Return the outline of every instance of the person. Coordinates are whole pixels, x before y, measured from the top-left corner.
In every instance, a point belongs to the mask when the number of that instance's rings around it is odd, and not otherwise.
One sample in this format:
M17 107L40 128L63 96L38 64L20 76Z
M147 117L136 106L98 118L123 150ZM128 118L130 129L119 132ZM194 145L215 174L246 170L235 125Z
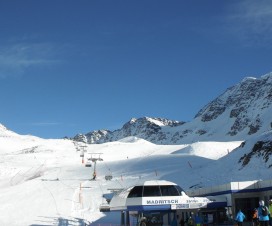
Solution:
M147 218L146 217L143 217L140 219L139 226L146 226Z
M269 226L269 210L265 205L263 200L261 200L259 201L258 214L260 225L261 226ZM266 214L265 212L266 210Z
M272 215L271 217L272 211L272 199L270 199L269 202L269 208L268 206L269 210L269 214L270 212L269 216L269 220L270 226L272 226Z
M190 216L187 223L188 226L193 226L194 224L192 217Z
M245 218L245 217L244 213L240 210L239 210L236 216L235 220L237 221L238 225L238 226L242 226L243 222Z
M257 226L258 224L258 212L256 208L254 208L252 212L252 226Z
M199 226L203 223L201 217L199 216L199 212L198 215L197 213L194 219L195 225L198 226Z

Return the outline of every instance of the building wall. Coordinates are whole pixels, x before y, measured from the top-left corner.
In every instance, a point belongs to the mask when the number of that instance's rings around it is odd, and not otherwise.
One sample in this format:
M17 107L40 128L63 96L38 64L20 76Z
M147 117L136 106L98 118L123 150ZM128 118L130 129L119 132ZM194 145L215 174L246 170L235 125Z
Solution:
M190 196L225 196L227 200L227 204L229 208L228 213L230 217L234 219L239 209L241 209L247 216L247 220L251 220L251 210L258 207L259 200L264 200L266 205L268 206L268 202L272 197L272 180L260 181L254 181L232 182L227 184L210 187L185 191Z

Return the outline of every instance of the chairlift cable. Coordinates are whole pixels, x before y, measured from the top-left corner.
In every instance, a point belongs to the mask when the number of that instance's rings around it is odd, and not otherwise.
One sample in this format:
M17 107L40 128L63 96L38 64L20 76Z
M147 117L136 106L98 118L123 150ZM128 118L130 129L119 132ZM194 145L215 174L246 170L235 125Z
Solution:
M104 160L104 163L107 169L111 174L112 176L113 173ZM117 185L119 185L123 188L125 187L120 183L119 179L118 179L114 181L117 183L119 184Z

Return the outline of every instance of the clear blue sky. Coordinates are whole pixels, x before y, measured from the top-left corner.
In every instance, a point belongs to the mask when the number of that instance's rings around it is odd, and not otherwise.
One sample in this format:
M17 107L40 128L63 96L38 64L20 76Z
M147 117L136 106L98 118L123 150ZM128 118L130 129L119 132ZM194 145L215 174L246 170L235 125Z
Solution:
M56 1L18 0L0 0L0 123L19 134L30 134L46 138L60 138L66 136L72 137L78 133L85 133L99 129L116 130L133 117L160 117L182 121L190 121L201 108L226 90L248 76L258 77L272 71L272 1L254 0L170 0L60 0Z

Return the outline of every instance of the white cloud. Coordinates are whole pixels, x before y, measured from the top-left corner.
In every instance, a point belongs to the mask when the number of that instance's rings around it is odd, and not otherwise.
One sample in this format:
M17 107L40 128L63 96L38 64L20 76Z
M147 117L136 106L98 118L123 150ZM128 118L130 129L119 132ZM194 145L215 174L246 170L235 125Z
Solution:
M266 45L272 46L272 42L271 38L272 34L272 1L268 0L245 0L243 1L238 1L229 8L228 9L227 23L229 32L230 32L236 37L240 38L245 44L249 45L268 46Z
M12 76L16 76L24 74L27 69L33 66L43 65L48 64L56 63L58 61L50 59L52 52L53 47L48 44L14 44L16 45L7 46L0 49L0 78L4 78Z

